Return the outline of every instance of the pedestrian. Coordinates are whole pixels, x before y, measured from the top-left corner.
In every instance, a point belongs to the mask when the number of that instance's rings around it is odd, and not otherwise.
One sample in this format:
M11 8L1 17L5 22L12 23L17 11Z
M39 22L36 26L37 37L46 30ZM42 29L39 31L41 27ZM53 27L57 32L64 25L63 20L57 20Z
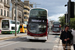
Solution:
M71 31L69 31L69 26L67 24L65 27L65 30L61 32L60 38L62 41L63 50L71 50L71 42L73 38L72 33L71 35Z
M73 41L73 46L74 50L75 50L75 30L72 30L73 39L72 43Z

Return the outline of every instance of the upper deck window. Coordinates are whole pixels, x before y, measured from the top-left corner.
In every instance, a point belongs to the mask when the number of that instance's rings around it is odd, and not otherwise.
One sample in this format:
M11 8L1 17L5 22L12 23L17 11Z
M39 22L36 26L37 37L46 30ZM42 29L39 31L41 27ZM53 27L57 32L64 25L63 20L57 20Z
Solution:
M30 12L30 17L41 18L47 18L47 11L44 9L32 9Z

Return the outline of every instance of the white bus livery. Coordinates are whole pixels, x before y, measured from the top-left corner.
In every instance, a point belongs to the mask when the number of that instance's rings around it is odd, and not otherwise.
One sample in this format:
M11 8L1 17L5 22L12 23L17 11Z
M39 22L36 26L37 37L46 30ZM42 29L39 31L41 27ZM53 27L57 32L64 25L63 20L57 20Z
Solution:
M2 27L1 25L2 29L1 27L2 33L2 34L5 33L11 33L9 34L15 33L15 21L14 20L4 19L2 21ZM17 21L17 26L16 30L17 28L17 33L21 32L20 31L20 27L19 29L20 25L20 23L21 22Z

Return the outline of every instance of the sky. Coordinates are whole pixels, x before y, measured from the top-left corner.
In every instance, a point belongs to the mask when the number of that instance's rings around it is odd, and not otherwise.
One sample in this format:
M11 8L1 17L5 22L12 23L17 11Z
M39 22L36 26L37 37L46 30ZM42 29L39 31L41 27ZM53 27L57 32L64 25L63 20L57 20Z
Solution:
M67 11L67 7L66 7L63 5L67 4L68 0L28 0L31 2L29 3L36 3L37 5L37 9L39 7L44 8L48 10L48 19L49 21L52 20L58 21L60 16L63 16ZM70 0L73 1L75 2L75 0ZM34 4L34 8L35 8L35 4ZM21 0L23 1L25 0Z

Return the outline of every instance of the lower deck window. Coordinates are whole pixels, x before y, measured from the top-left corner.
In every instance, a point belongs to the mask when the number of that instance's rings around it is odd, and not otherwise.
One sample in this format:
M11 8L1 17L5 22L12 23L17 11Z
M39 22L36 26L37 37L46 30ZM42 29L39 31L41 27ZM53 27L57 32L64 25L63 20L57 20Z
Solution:
M15 30L15 27L12 27L12 30Z
M13 30L15 30L15 27L10 28ZM16 29L17 29L17 28L16 27Z

